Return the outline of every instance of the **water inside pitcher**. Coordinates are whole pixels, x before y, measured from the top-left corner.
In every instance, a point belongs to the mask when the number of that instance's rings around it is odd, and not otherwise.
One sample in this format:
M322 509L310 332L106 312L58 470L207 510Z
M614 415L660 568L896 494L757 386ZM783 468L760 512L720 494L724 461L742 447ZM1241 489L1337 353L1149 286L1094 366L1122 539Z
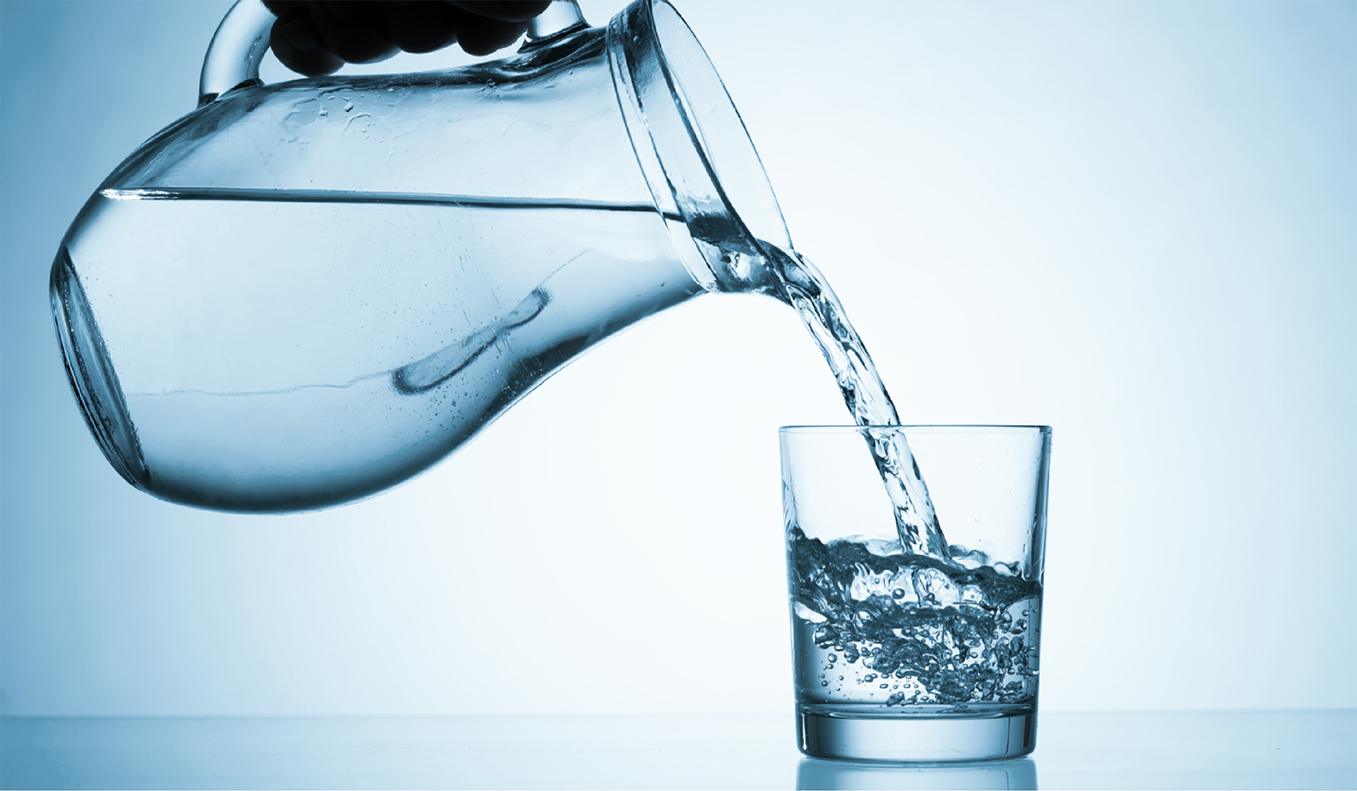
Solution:
M204 66L200 106L139 147L96 191L69 229L52 270L52 302L67 372L91 430L112 465L134 486L170 501L228 511L271 512L313 509L361 498L410 478L449 454L575 355L640 319L707 291L773 292L763 245L791 249L780 212L751 142L717 74L677 11L663 0L637 0L600 30L553 10L515 57L450 71L371 77L324 77L263 86L257 75L272 18L257 0L241 0L220 26Z

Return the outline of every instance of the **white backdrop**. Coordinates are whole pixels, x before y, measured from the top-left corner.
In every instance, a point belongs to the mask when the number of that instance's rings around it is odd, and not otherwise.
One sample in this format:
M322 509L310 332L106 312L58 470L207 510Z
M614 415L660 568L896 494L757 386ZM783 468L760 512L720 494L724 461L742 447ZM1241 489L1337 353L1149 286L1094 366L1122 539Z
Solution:
M1357 3L1034 3L894 2L831 4L678 0L750 127L797 244L834 282L909 423L1045 423L1055 426L1041 694L1047 709L1355 707L1352 490L1357 480L1357 321ZM417 480L355 506L293 517L244 517L181 509L138 493L118 479L88 435L64 380L46 306L46 272L64 229L96 184L143 139L193 107L200 56L227 3L0 3L0 306L0 712L7 714L244 714L786 711L792 706L776 433L779 424L844 422L834 385L790 310L758 297L704 297L631 330L571 365L459 453ZM462 62L447 54L383 63L386 70ZM585 16L601 24L621 3L584 1Z

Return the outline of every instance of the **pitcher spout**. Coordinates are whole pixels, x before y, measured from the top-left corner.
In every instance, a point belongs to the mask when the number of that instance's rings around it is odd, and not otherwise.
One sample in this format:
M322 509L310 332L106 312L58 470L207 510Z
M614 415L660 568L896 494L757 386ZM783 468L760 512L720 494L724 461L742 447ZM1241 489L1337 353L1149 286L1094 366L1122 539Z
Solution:
M770 271L763 251L768 244L788 250L792 244L776 198L744 123L707 55L677 10L665 0L638 0L616 16L608 26L607 51L620 109L639 165L657 208L667 219L676 251L695 279L710 291L776 293L776 278Z

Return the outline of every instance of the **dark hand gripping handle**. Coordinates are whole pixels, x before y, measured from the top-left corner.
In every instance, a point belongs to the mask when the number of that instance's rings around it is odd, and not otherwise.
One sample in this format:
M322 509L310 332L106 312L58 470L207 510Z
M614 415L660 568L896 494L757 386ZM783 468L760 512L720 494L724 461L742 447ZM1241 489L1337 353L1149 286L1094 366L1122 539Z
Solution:
M200 78L199 107L209 103L223 94L237 87L262 84L259 78L259 66L269 46L272 26L276 18L261 0L237 0L217 28L205 57ZM584 27L585 23L574 0L558 0L529 24L528 37L531 41L545 39L568 30Z

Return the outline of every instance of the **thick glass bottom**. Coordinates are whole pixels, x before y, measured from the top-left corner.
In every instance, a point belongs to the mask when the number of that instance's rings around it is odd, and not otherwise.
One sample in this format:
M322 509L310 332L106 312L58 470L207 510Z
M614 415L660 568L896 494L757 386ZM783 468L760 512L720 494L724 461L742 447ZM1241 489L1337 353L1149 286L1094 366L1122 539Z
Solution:
M1007 706L967 713L946 712L901 714L897 711L885 715L878 706L857 707L849 705L803 705L798 705L798 743L802 752L811 757L862 761L931 762L975 761L1014 758L1030 754L1035 747L1036 717L1035 708Z

